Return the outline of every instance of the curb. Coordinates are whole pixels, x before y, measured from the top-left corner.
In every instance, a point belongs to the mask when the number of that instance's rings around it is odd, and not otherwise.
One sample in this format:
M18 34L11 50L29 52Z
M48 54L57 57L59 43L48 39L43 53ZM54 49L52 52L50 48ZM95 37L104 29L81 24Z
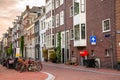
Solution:
M55 76L52 75L52 74L45 72L41 72L47 74L48 76L49 77L44 80L55 80Z
M45 65L57 67L62 68L75 70L80 71L86 72L90 72L100 74L104 74L109 75L107 74L112 75L120 76L120 74L119 74L112 72L113 73L109 72L98 71L94 70L86 69L75 68L68 66L59 66L55 64L45 64Z

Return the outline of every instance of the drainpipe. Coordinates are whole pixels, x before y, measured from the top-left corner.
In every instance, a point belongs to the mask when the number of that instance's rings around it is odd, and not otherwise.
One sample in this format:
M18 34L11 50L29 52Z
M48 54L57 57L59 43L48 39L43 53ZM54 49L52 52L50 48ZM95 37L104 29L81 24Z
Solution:
M56 50L56 17L55 12L56 14L55 7L55 0L53 0L54 2L53 1L54 5L54 11L53 9L54 13L54 26L53 24L54 28L54 47Z
M65 65L67 61L67 49L66 36L66 25L67 27L66 22L66 0L64 0L64 26L65 38L65 43L64 56L64 61Z

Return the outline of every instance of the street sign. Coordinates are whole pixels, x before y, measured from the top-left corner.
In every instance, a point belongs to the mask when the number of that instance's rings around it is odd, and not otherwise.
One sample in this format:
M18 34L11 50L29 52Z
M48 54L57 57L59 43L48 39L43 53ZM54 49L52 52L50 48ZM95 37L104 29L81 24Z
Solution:
M90 36L90 41L91 45L96 45L96 36Z

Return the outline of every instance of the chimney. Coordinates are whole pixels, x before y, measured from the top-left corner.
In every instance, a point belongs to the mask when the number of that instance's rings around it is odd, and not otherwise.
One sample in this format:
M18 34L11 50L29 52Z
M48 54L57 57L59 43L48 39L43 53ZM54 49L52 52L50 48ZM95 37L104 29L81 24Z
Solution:
M30 10L29 5L26 5L26 10Z

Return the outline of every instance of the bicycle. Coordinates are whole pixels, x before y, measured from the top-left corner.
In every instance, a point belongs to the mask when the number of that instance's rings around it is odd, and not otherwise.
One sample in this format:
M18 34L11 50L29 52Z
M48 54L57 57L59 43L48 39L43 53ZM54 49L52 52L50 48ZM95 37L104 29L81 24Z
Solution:
M38 61L29 60L27 60L23 62L21 67L20 72L27 71L38 71L38 72L42 70L43 67L41 61L36 60Z
M38 71L38 72L42 70L43 67L41 62L39 61L32 61L31 64L29 64L28 70L33 71Z

